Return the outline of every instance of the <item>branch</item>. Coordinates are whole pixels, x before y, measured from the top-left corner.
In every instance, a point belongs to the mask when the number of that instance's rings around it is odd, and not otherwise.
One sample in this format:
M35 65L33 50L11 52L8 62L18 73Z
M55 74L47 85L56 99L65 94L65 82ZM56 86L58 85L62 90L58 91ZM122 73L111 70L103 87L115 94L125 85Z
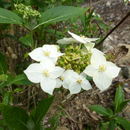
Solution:
M114 31L127 19L130 15L130 10L121 20L117 25L108 32L102 40L98 43L97 43L96 47L97 45L97 47L102 45L105 39Z

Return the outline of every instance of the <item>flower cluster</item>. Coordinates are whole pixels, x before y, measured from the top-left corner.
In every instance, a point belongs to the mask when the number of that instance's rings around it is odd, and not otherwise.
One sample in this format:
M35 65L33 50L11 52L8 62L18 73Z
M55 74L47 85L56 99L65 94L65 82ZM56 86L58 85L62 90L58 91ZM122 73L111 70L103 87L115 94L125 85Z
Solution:
M99 39L97 38L89 38L82 36L81 37L71 32L67 32L73 37L71 38L64 38L60 40L56 41L60 44L81 43L86 48L81 48L74 46L70 46L69 50L65 50L65 53L61 53L59 50L59 46L55 45L43 45L43 47L40 47L35 49L31 52L29 54L30 57L34 60L38 62L39 63L34 63L29 66L24 72L27 76L30 81L34 83L40 83L42 90L52 95L55 88L59 88L62 86L70 91L71 94L75 94L80 93L81 89L88 90L92 88L90 83L89 82L86 78L88 76L92 77L94 82L98 88L102 91L106 90L111 84L113 79L114 78L118 76L120 70L121 69L114 64L114 63L107 61L104 55L104 53L95 48L94 47L95 43L93 42ZM76 62L72 62L75 60L76 58Z
M23 4L16 4L14 5L16 10L17 12L18 10L18 13L22 15L24 19L28 19L30 17L39 17L42 15L36 10L32 9L32 7L31 6L27 6Z

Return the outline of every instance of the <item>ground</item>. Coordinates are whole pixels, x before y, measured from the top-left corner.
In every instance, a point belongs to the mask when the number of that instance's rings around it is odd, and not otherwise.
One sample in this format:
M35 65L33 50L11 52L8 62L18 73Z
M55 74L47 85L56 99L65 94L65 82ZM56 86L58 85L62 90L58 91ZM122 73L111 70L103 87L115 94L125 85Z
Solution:
M94 125L95 128L102 118L102 117L98 115L94 112L90 112L89 108L87 107L93 104L100 104L106 107L111 107L115 92L115 84L116 84L118 80L124 82L125 80L125 85L124 89L126 98L130 98L130 87L129 89L130 81L129 73L130 67L130 61L123 63L118 61L129 51L127 49L120 51L119 43L120 44L125 44L130 45L130 15L122 24L107 37L103 43L104 48L104 52L115 54L116 52L116 58L115 62L124 69L123 70L119 77L120 78L115 79L115 80L110 88L106 91L102 93L94 86L94 90L84 91L76 95L70 96L68 92L66 92L66 90L55 92L55 101L52 106L48 113L47 117L45 118L44 122L48 127L49 125L47 122L49 117L54 114L58 114L61 115L59 119L60 122L57 130L84 130L84 129L88 124L90 125ZM130 11L130 6L123 3L123 0L88 0L81 6L86 7L90 5L95 9L97 13L99 13L106 23L112 27L110 28L112 28L117 25L120 20ZM3 39L0 41L0 51L5 52L8 58L9 65L12 72L14 72L13 68L17 64L21 63L21 57L24 57L22 53L20 52L25 51L27 50L19 45L18 43L18 47L15 47L16 43L15 39L6 38L6 39L7 40ZM29 109L30 104L31 105L35 105L37 100L42 97L43 97L47 96L42 92L41 91L39 87L34 86L33 89L25 87L25 91L18 95L16 95L21 101L22 102L17 105L22 106L27 106L26 109ZM130 120L130 104L128 104L128 105L122 114L123 115ZM18 32L17 35L20 35L20 32ZM25 30L22 30L23 34ZM11 33L14 34L13 30ZM14 28L14 26L11 27ZM127 70L126 72L124 71ZM59 113L62 112L61 114Z

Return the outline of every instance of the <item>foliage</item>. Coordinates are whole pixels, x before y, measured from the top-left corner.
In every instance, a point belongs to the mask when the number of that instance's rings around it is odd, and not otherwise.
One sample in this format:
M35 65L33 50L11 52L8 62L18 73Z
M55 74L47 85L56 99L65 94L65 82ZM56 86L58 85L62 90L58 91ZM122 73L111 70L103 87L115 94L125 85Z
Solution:
M121 86L119 86L118 88L117 86L115 97L113 109L109 108L104 108L103 106L99 105L93 105L89 107L90 109L90 110L94 111L99 114L100 114L104 117L106 121L104 121L100 124L99 128L104 130L105 129L115 130L116 128L121 127L119 128L124 128L125 130L129 130L130 128L130 121L127 120L119 115L123 110L127 104L130 100L125 100L124 98L124 94L123 90Z
M25 111L25 110L18 107L12 106L10 105L0 104L0 111L2 112L3 120L3 124L2 124L3 126L9 128L9 129L24 130L22 129L27 130L37 130L35 129L39 130L43 129L43 127L41 123L41 122L45 116L49 108L53 101L53 97L49 97L51 98L44 99L38 103L37 107L31 111L33 112L29 114Z

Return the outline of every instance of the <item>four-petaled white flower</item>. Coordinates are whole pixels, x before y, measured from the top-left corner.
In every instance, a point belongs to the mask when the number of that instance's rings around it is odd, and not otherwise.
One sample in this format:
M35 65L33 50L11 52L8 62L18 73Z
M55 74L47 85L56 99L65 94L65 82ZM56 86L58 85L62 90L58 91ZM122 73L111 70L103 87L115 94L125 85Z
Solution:
M87 49L89 50L95 46L95 43L92 43L95 41L99 39L100 38L88 38L84 36L79 36L69 31L68 32L73 38L79 42L84 44Z
M85 90L88 90L92 88L88 80L84 77L81 75L80 75L72 70L68 70L66 71L65 71L61 77L61 80L63 80L63 83L62 84L64 88L69 89L71 95L72 94L76 94L80 92L81 90L81 88Z
M93 80L97 87L102 91L106 90L111 84L112 83L112 79L118 76L120 69L120 68L116 66L116 65L111 62L106 61L106 58L102 55L101 55L98 53L94 53L93 55L92 53L91 60L91 64L86 67L84 71L84 73L85 73L90 76L93 77Z
M43 91L44 91L52 95L53 94L53 90L58 87L57 85L58 77L60 77L64 71L64 69L60 67L54 65L54 63L49 60L45 60L47 61L39 63L34 63L29 66L24 72L27 76L30 81L34 83L40 83L40 85Z
M58 46L56 45L43 45L43 47L40 47L35 49L31 52L29 54L30 57L34 60L39 62L48 60L49 59L55 63L57 61L58 57L63 55L64 54L58 51Z

